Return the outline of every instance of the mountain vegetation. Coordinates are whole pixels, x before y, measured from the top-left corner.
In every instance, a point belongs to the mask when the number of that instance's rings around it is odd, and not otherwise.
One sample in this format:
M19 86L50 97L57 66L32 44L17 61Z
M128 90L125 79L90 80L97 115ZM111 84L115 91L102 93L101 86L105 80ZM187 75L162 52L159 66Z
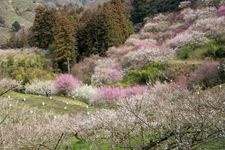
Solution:
M75 1L60 0L54 1L45 1L35 0L31 3L34 16L29 25L23 25L27 22L11 18L10 27L2 26L8 24L8 20L4 16L0 18L1 29L8 29L8 35L0 50L0 149L25 150L41 149L58 150L123 150L188 149L205 150L224 149L225 145L225 121L224 117L225 113L225 27L225 0L219 0L143 0ZM19 4L13 0L8 2L3 1L4 6ZM27 7L26 3L21 3L23 8ZM0 35L6 33L0 30ZM0 6L0 11L4 10Z

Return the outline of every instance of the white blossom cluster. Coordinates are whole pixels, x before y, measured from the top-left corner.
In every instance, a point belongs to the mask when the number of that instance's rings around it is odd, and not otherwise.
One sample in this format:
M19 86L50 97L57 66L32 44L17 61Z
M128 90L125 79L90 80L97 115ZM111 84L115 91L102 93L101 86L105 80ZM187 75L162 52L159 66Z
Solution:
M25 93L34 94L40 95L47 96L55 95L56 94L56 90L54 86L53 81L49 80L45 81L37 80L32 81L30 84L26 84L25 87Z
M0 80L0 93L1 91L14 90L21 90L22 89L22 85L21 82L11 79L7 78L3 78L5 79Z
M192 142L197 142L196 137L200 140L206 140L218 133L223 134L224 127L224 117L225 113L224 100L225 93L222 85L211 90L194 94L173 83L158 83L152 88L150 92L128 98L121 98L117 104L116 109L102 109L90 112L86 115L81 113L74 116L63 115L63 116L52 113L48 113L25 107L17 103L13 100L0 100L0 111L0 148L11 149L19 149L26 148L31 149L48 147L48 149L54 148L59 140L65 139L71 135L82 141L83 140L95 143L100 140L107 140L111 146L119 145L128 148L138 149L149 145L149 143L143 143L143 141L150 141L150 136L153 141L159 141L157 145L150 145L154 150L159 146L170 146L170 142L177 141L175 147L182 145L183 148L193 148ZM164 133L171 133L166 142L160 142L160 138L164 138ZM137 140L133 146L131 141L135 138ZM160 132L161 136L153 136L159 134ZM190 130L194 132L186 132Z
M90 85L83 85L83 86L76 88L70 93L70 97L79 98L79 99L88 100L94 96L95 94L96 96L97 89L94 87Z
M175 52L176 51L172 49L167 47L159 47L161 48L156 48L146 49L138 51L131 52L124 56L122 60L123 61L122 63L127 65L144 64L147 62L152 61L162 61L170 58L174 56Z
M224 16L220 17L216 15L216 9L212 7L207 7L209 8L197 9L198 10L186 9L180 13L184 16L184 20L193 22L189 28L185 31L175 36L174 38L167 40L168 45L172 46L173 47L181 47L187 44L196 44L201 43L206 41L207 43L207 37L212 36L220 36L224 34L225 33L224 26L225 18Z

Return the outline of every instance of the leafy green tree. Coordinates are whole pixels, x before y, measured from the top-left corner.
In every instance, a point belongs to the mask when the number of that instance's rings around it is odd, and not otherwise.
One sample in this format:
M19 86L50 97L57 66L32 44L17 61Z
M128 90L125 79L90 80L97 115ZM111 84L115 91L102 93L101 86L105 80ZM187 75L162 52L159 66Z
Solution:
M7 55L0 60L0 71L3 76L3 77L8 78L8 77L21 81L25 84L25 83L29 82L34 79L52 79L54 76L53 72L52 74L51 62L47 59L42 57L42 56L34 54L24 54L20 55L11 54Z
M55 22L55 10L46 8L47 7L39 6L36 10L36 14L33 26L32 25L31 30L30 40L29 42L31 46L33 46L45 49L53 42L53 29Z

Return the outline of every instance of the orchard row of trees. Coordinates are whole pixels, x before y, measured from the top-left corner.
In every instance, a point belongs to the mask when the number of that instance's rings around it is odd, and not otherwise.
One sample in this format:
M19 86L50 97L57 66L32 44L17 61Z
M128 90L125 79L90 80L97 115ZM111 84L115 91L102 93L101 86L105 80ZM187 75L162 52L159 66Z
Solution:
M19 48L24 46L24 44L32 47L36 47L49 50L51 57L56 68L60 68L62 72L70 71L70 66L78 60L83 58L92 54L97 54L104 55L107 49L112 46L117 46L123 43L133 32L133 27L128 11L124 5L122 0L113 0L95 9L83 9L75 10L69 7L69 6L61 8L49 8L42 6L37 7L35 19L33 25L29 30L28 33L23 33L23 38L19 38L14 34L10 40L8 46L11 47L15 47Z

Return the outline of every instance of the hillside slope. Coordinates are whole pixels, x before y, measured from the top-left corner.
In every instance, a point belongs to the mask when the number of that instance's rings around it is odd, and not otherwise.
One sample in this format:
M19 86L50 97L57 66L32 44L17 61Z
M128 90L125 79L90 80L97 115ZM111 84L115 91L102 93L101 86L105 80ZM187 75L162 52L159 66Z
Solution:
M31 1L27 0L19 0L21 1L13 0L1 0L0 11L0 44L3 44L10 35L10 33L9 31L11 27L11 24L15 21L17 21L22 25L26 27L30 27L32 24L34 17L34 10L37 5Z
M13 22L18 21L21 25L26 27L28 28L31 26L35 16L35 8L41 3L43 3L51 6L55 4L63 5L67 5L69 3L75 4L79 7L85 5L88 7L95 7L102 3L106 1L107 0L18 0L0 0L0 45L4 44L9 37L10 35L10 29Z

